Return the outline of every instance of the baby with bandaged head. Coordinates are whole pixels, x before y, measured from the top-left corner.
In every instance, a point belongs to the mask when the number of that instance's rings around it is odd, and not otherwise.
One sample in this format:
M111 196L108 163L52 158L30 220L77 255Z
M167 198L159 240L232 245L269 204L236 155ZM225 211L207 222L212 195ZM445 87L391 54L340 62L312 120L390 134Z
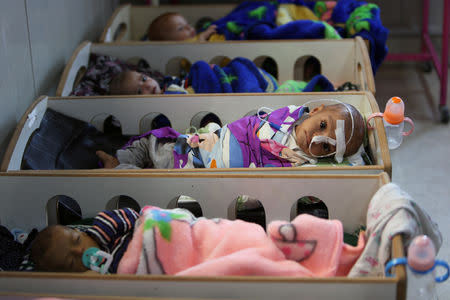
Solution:
M147 36L149 40L154 41L209 41L216 31L216 25L210 25L207 29L202 32L197 34L196 30L190 25L183 16L178 13L174 12L169 12L161 15L156 18L149 26L147 32Z
M225 168L248 167L286 167L297 166L307 163L316 163L318 158L327 157L334 157L337 162L342 162L344 157L357 161L358 166L363 164L360 153L363 149L362 145L365 133L364 118L354 106L335 100L324 100L322 101L312 101L302 106L289 106L280 108L269 113L264 112L242 118L226 125L213 132L197 134L181 134L168 127L152 130L148 134L131 140L122 150L118 150L115 157L109 155L102 151L96 151L105 168Z

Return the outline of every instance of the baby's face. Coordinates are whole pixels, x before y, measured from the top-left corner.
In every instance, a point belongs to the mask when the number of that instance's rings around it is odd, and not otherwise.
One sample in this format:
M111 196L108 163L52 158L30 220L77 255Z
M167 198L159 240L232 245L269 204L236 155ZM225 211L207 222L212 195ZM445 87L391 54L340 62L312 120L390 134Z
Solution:
M345 119L346 124L348 122L347 118L344 118L345 114L342 110L330 109L325 106L321 106L312 110L299 125L296 126L295 131L298 145L307 155L314 156L320 156L329 155L336 151L336 147L333 145L325 142L321 143L314 143L309 147L314 136L325 136L336 140L335 130L336 128L336 120L341 119ZM352 132L345 132L346 142Z
M167 19L164 25L164 29L163 32L165 36L165 40L174 41L180 41L192 38L196 35L195 29L190 25L188 23L185 18L179 15L174 15Z
M42 260L41 264L47 269L49 270L61 272L83 272L89 270L82 264L82 256L85 250L91 247L99 248L98 244L89 236L85 233L65 226L57 226L52 233L52 243Z
M125 88L128 94L162 94L159 84L152 78L144 74L134 71L128 71L124 84L124 88Z

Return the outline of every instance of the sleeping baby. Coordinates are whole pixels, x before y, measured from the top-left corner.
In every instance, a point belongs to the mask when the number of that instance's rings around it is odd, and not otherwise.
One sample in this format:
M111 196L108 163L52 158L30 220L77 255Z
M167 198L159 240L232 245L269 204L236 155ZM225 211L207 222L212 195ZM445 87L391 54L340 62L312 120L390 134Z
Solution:
M203 31L197 34L196 30L193 28L181 14L174 12L168 12L157 17L149 26L147 32L147 38L152 41L202 41L225 40L220 36L215 34L217 26L215 25L211 25Z
M183 70L184 73L178 77L170 76L165 76L163 81L160 86L157 80L137 71L127 70L117 74L110 82L110 94L114 95L149 94L170 94L215 93L236 93L275 92L278 87L278 83L274 77L262 69L257 67L251 60L241 57L237 57L223 65L211 64L201 60L197 61L191 66L187 66L188 70ZM332 91L334 89L330 83Z
M310 102L303 106L287 106L268 113L260 112L254 115L244 117L226 125L213 132L194 134L181 134L168 127L153 130L144 135L132 139L123 149L116 151L116 158L102 151L96 151L105 168L133 169L140 168L212 168L287 167L297 166L307 163L316 163L318 158L327 157L334 157L337 162L342 162L344 157L358 160L353 164L363 164L360 154L365 133L365 129L363 117L354 106L335 100L321 100Z
M82 263L82 256L85 251L92 247L100 249L111 254L109 272L116 273L119 262L127 248L132 237L135 223L140 214L129 208L124 208L111 211L104 211L98 214L94 219L92 226L85 232L67 226L59 225L52 225L47 227L39 233L33 242L31 249L31 259L35 264L35 268L40 271L63 272L82 272L87 270L86 266Z
M134 274L149 274L223 276L229 275L292 276L323 276L346 276L365 247L363 232L359 233L359 240L356 246L345 244L342 223L337 220L327 220L306 214L301 214L291 221L274 221L268 224L267 234L260 225L239 220L196 218L186 209L164 209L146 205L139 216L129 208L102 212L94 220L94 224L86 233L58 225L48 227L39 233L32 246L32 258L38 271L81 272L89 271L82 257L91 254L90 248L97 248L111 255L102 263L109 265L107 273Z

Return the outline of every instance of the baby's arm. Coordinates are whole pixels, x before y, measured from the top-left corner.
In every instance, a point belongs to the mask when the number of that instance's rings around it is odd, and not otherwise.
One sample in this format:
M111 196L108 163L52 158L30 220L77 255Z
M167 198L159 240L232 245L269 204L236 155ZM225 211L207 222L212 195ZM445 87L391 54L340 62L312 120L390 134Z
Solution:
M92 236L94 236L96 240L108 250L110 251L114 248L116 240L122 237L134 229L134 225L139 216L137 212L132 209L128 208L119 209L110 211L104 211L100 213L95 217L93 222L93 226L88 229L88 233Z
M124 169L133 168L143 168L147 167L152 164L149 152L150 152L150 137L143 137L138 140L134 141L131 145L122 150L122 149L117 151L117 157L120 164L116 168Z
M97 152L96 150L96 154L103 164L103 167L108 169L113 168L114 168L119 165L119 161L114 156L110 155L103 151L102 150L98 150Z
M207 41L210 37L212 34L216 33L217 25L210 25L206 30L198 34L198 41Z
M117 151L117 158L114 157L100 150L96 152L97 155L102 162L105 168L132 169L137 169L146 167L150 163L149 150L149 139L144 137L134 142L129 146L125 149Z

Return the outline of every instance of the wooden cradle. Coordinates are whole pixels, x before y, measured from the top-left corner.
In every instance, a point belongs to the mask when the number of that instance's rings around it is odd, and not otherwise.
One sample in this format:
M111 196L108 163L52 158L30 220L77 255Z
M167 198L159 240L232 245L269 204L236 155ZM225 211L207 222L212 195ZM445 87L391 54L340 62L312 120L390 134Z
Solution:
M192 26L203 17L209 17L214 19L218 19L230 13L237 5L235 4L209 4L169 5L154 5L156 6L124 4L120 6L113 12L106 25L99 40L102 44L117 41L140 41L142 37L146 34L147 29L153 19L164 13L171 12L176 12L181 13Z
M150 124L156 115L163 114L168 118L173 128L182 134L192 125L197 126L199 118L207 114L212 113L220 119L222 124L229 123L263 107L274 109L289 105L301 105L311 100L334 99L351 104L357 108L365 118L375 112L379 112L378 106L372 94L368 92L342 92L333 93L268 94L270 93L254 94L249 93L239 94L168 95L126 96L121 97L113 96L81 97L41 97L32 104L22 118L14 134L6 151L1 167L2 172L8 171L29 172L25 169L20 171L24 150L33 132L37 129L47 108L51 108L64 114L92 124L102 131L105 119L111 115L120 121L123 135L138 135L153 129ZM384 128L381 120L375 119L375 130L368 130L368 153L374 164L361 166L323 165L281 168L276 167L258 168L202 169L153 169L152 172L183 172L194 173L203 172L212 173L219 172L226 173L230 172L247 173L329 173L357 173L361 174L385 172L391 174L391 161ZM114 170L114 172L146 172L149 170ZM81 170L82 174L89 174L99 170Z
M19 227L29 231L33 227L43 228L47 223L49 200L53 195L67 195L78 201L82 209L90 216L105 208L109 199L116 195L128 195L140 203L168 207L171 198L181 194L188 195L198 200L206 217L229 217L229 209L237 195L246 194L256 197L265 208L267 222L277 219L289 219L291 208L298 198L307 195L316 196L327 205L331 219L341 219L345 231L349 232L360 224L364 224L369 201L377 190L390 180L386 173L363 175L336 174L332 175L304 174L246 174L230 173L226 174L138 173L125 173L99 172L95 174L85 174L81 172L56 172L36 171L25 174L15 171L0 174L0 188L4 197L0 204L0 223L9 228ZM394 277L376 277L354 278L342 277L324 278L252 277L188 277L145 275L101 275L68 273L0 272L0 295L30 295L75 297L79 296L126 297L157 297L233 299L348 299L364 299L368 300L389 299L405 300L405 266L396 266ZM404 257L401 236L395 236L392 242L392 257Z
M307 58L313 56L321 63L321 72L336 88L347 82L354 84L362 91L368 91L375 94L375 87L372 69L366 46L360 36L353 39L331 40L288 40L266 41L232 41L208 43L164 42L144 42L100 43L83 42L74 52L66 66L62 75L56 91L56 96L68 96L77 85L88 67L89 59L91 53L113 56L126 61L142 58L146 60L152 68L161 72L165 75L176 76L180 73L181 67L180 62L185 59L192 63L202 60L212 63L219 64L225 58L245 57L253 61L258 67L262 67L264 60L269 57L273 59L277 65L279 85L287 80L302 80L304 64Z

